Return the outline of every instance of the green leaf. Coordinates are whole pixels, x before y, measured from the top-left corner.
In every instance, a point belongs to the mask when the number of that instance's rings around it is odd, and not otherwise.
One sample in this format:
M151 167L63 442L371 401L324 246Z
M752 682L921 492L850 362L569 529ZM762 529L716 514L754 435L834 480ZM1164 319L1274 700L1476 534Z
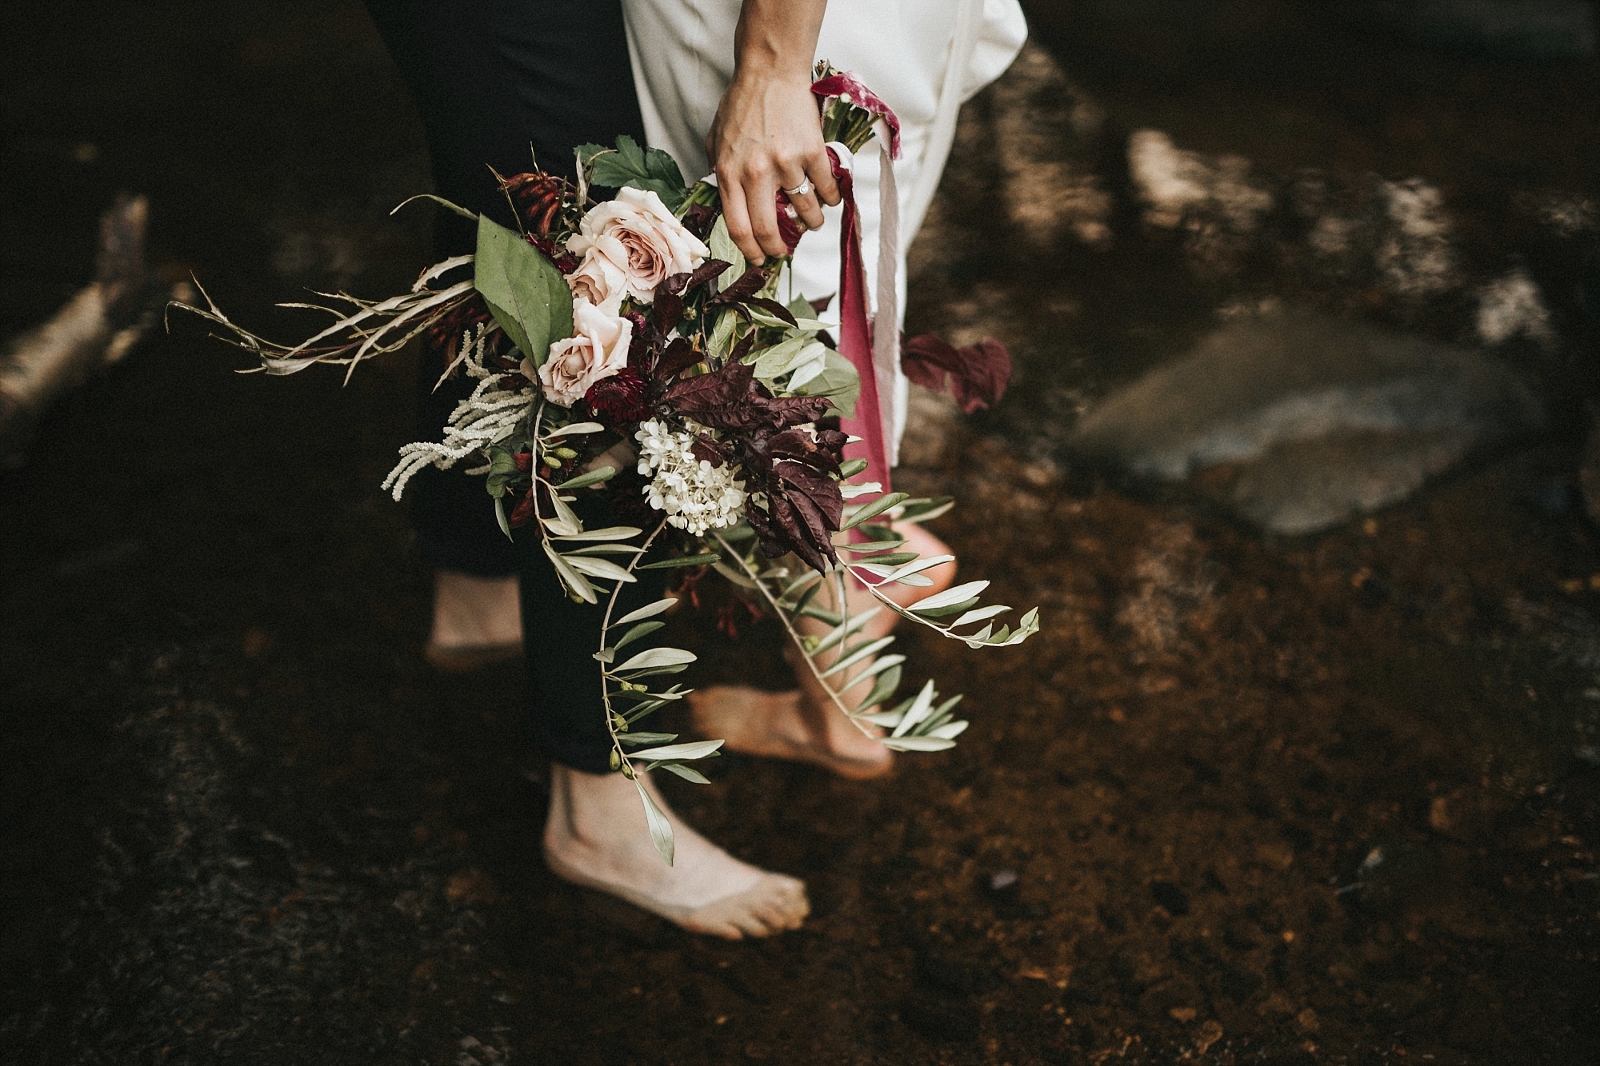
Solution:
M510 540L514 539L505 509L503 497L495 497L494 502L497 522L504 535Z
M1011 610L1007 605L992 605L982 608L966 612L950 624L951 629L957 627L974 622L983 621Z
M559 488L563 490L580 488L604 482L616 475L617 471L615 467L604 466L580 475L561 484Z
M668 610L678 602L677 598L669 596L635 610L625 615L611 624L612 628L655 616Z
M625 745L653 744L658 745L669 743L677 738L678 734L647 732L630 732L618 735L619 742Z
M841 531L851 529L908 499L908 495L904 493L890 492L872 501L846 512L847 516L841 527Z
M866 459L857 458L849 460L841 464L841 479L847 479L865 470L869 464Z
M918 693L894 730L893 737L901 737L908 733L914 725L928 717L933 708L933 701L936 697L933 681L929 679Z
M630 136L622 135L617 138L617 150L592 154L591 180L594 184L615 188L630 187L656 192L669 210L676 210L687 195L687 187L677 163L670 154L655 148L642 148Z
M882 608L874 607L853 616L846 622L841 619L833 624L837 627L823 638L812 650L812 654L818 654L835 646L857 631L869 621L880 613Z
M897 653L892 655L881 656L865 669L851 677L850 682L852 686L863 682L868 678L901 664L906 661L906 656Z
M839 549L856 554L863 554L897 548L906 542L902 539L892 539L888 540L873 541L851 544L838 544Z
M601 423L589 421L573 423L556 428L544 436L545 441L555 440L564 436L575 434L591 434L603 431L605 427Z
M627 540L643 532L640 528L628 526L614 526L591 530L578 530L571 533L559 534L556 539L568 541L616 541ZM569 508L567 513L571 513Z
M516 465L515 454L510 448L494 446L489 449L490 467L486 482L486 490L497 499L505 495L510 482L526 476Z
M693 768L675 763L660 763L651 767L652 770L657 769L665 770L693 783L702 784L710 784L709 779Z
M903 752L932 752L946 750L955 746L954 740L927 736L906 736L895 738L883 738L878 741L891 750Z
M826 349L824 356L824 370L795 391L801 395L826 397L837 413L844 417L853 417L860 390L860 379L857 370L847 359L832 349Z
M631 753L630 758L648 761L681 760L693 760L707 757L718 751L725 742L720 739L689 742L658 747Z
M614 649L620 649L628 644L665 626L665 622L657 621L645 621L634 626L614 645Z
M902 667L896 662L879 673L870 691L858 706L863 709L870 708L882 703L893 695L900 685L902 677ZM885 660L896 658L888 655Z
M593 586L580 574L569 565L566 560L547 543L542 545L563 584L587 603L596 604L599 596Z
M747 262L744 256L729 234L725 218L719 214L706 242L712 258L727 262L731 265L719 276L717 283L720 290L743 275L747 269Z
M734 346L740 318L737 312L731 309L720 311L707 337L707 353L713 360L720 361L726 360Z
M655 846L669 866L674 863L674 845L672 828L669 821L648 793L639 779L635 778L635 784L644 806L650 833Z
M559 270L520 235L490 220L486 215L479 217L474 283L497 322L521 352L537 366L545 363L551 343L572 334L572 296Z
M720 561L721 557L718 553L712 552L697 555L673 558L639 566L636 570L650 570L692 566L712 565Z
M893 641L895 637L891 635L874 640L854 648L849 649L843 657L827 669L821 672L820 677L824 679L845 670L881 650Z
M869 564L881 568L885 576L895 572L894 567L920 559L919 553L915 551L903 551L901 552L890 552L879 555L874 555L858 560L855 565L865 565Z
M553 494L551 499L555 517L540 519L550 532L559 537L572 538L580 536L583 530L581 521L561 497Z
M641 550L638 546L624 542L620 543L605 543L593 544L564 553L570 555L637 555Z
M977 596L992 583L986 579L961 584L924 599L908 608L914 613L923 614L933 613L942 608L947 608L966 600Z
M637 578L624 568L606 559L589 556L574 556L566 557L569 564L576 570L591 577L625 583L637 582Z
M926 499L907 500L899 520L917 522L926 522L943 515L954 506L955 500L951 495Z
M692 653L682 649L666 647L656 647L641 652L614 669L614 673L622 673L692 663L698 658Z

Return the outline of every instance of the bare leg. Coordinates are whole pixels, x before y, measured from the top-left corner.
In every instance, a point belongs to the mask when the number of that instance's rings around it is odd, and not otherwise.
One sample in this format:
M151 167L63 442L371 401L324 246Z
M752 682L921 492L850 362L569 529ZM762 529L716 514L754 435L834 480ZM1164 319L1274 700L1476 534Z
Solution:
M675 839L675 864L669 867L653 847L635 785L621 774L591 775L557 764L552 767L551 805L544 836L545 855L552 871L566 880L612 894L694 932L735 939L766 936L798 927L810 910L802 881L762 870L735 859L687 826L672 812L646 777L644 783L672 823Z
M850 721L796 655L790 656L801 686L798 691L768 692L745 686L715 686L695 692L689 699L696 729L705 736L725 738L729 749L743 753L817 763L839 775L854 779L867 779L885 774L892 765L892 753ZM893 585L884 591L904 607L952 585L956 567L950 562L925 572L934 584L920 587ZM907 540L906 548L927 556L948 553L944 543L915 523L901 523L894 529ZM886 608L860 630L862 638L873 639L889 634L899 618ZM870 592L851 581L845 583L850 614L859 614L878 604ZM841 701L852 711L866 695L871 682L864 682L841 695ZM797 623L802 632L817 635L827 632L829 626L808 617ZM830 588L819 594L824 606L834 606Z
M435 574L434 610L431 634L423 654L435 668L453 672L467 671L515 656L521 652L522 631L517 577L483 578L451 571L440 571Z

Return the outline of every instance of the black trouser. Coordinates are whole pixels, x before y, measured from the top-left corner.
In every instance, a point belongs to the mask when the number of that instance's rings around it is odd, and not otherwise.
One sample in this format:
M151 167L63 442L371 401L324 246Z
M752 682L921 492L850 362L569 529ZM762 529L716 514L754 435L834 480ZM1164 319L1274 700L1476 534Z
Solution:
M531 169L534 158L542 170L574 176L573 148L584 143L612 144L620 133L644 141L619 0L368 0L368 7L423 117L438 196L511 225L509 209L488 168L507 176ZM413 520L423 556L431 567L487 577L510 575L516 567L515 555L496 523L480 478L427 467L409 484ZM463 378L432 390L445 365L442 351L426 346L420 376L419 439L437 439L448 416L475 383ZM436 215L436 257L471 253L476 242L472 222L442 210Z
M529 170L535 158L541 170L574 176L573 148L585 143L611 144L622 132L643 140L619 0L367 0L369 9L423 116L437 195L511 225L509 209L488 168L507 176ZM433 567L488 577L520 572L525 651L532 682L532 730L550 757L582 771L607 772L609 747L596 660L603 607L571 603L563 593L533 529L524 527L513 546L499 530L482 478L427 468L410 483L413 522L425 560ZM437 439L454 405L471 391L472 381L454 380L432 391L444 365L443 352L425 346L421 366L419 414L421 439ZM469 221L442 210L437 214L436 255L441 258L473 251L476 230ZM616 617L661 596L664 581L645 576L624 590ZM589 507L583 517L589 524L610 524L603 507Z

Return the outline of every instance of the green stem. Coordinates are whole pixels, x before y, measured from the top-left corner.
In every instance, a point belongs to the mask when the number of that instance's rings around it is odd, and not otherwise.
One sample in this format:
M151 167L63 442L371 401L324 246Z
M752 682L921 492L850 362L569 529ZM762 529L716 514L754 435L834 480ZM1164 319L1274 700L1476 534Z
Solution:
M612 709L608 681L609 675L603 663L600 678L605 716L613 751L618 757L620 766L629 766L628 759L622 749L620 739L615 724L615 715ZM618 580L608 600L602 623L601 652L605 650L613 612L624 583ZM653 541L668 524L664 517L637 550L626 569L630 575L644 557Z
M723 550L736 558L741 568L759 590L793 643L818 684L828 696L831 702L866 736L876 740L869 726L862 723L850 709L844 705L840 695L824 679L811 654L806 650L803 637L793 625L790 617L741 553L734 552L723 537L718 533L716 540ZM849 619L847 602L844 597L844 590L841 583L838 593L841 614L844 620L841 624L848 624Z

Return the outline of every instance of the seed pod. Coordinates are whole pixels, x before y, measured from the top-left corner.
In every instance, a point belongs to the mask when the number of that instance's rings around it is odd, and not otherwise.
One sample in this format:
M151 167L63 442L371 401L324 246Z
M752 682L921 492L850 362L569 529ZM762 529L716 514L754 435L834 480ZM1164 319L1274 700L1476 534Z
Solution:
M610 752L609 763L611 770L616 771L622 768L622 760L619 752L614 749Z

